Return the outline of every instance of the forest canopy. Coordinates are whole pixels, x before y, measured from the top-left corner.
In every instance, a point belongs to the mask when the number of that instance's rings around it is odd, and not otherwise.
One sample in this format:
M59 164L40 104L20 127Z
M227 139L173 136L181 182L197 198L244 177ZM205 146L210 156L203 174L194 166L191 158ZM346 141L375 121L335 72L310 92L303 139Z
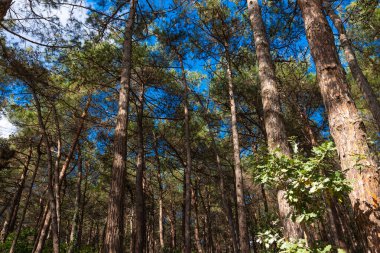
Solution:
M358 253L380 253L380 176L379 172L380 88L380 6L377 0L246 0L0 0L0 252L19 253L65 252L138 253L148 252L319 253L335 252Z

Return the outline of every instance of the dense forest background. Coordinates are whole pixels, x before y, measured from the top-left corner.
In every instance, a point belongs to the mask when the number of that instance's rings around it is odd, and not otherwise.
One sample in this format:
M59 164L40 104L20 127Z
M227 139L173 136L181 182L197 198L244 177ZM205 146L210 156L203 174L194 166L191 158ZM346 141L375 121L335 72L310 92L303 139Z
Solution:
M380 107L378 96L380 89L380 6L377 0L262 0L171 0L0 0L0 123L0 252L20 253L27 252L113 252L199 252L287 252L291 253L354 252L380 252L380 208L379 145Z

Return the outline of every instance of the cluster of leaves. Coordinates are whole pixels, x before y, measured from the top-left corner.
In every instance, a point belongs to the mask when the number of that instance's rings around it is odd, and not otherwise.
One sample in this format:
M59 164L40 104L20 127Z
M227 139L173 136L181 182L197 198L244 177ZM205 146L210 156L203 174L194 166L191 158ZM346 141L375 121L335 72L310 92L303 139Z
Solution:
M300 239L294 242L288 241L284 241L280 242L279 248L279 252L282 253L327 253L332 252L332 246L330 245L321 246L309 247L304 239Z
M305 239L301 239L292 241L285 240L285 238L281 237L279 231L274 228L271 228L257 233L257 237L256 241L260 244L264 246L266 250L265 252L269 252L292 253L325 253L332 252L332 246L330 245L317 244L311 247L307 244Z
M287 202L293 207L294 211L291 218L299 222L312 222L321 217L324 210L324 199L328 197L333 196L341 201L351 189L348 183L341 172L336 170L334 159L336 154L334 145L330 140L312 149L312 154L307 157L299 152L298 145L293 141L294 157L289 157L277 152L268 154L263 158L256 162L253 173L257 181L265 185L285 190Z

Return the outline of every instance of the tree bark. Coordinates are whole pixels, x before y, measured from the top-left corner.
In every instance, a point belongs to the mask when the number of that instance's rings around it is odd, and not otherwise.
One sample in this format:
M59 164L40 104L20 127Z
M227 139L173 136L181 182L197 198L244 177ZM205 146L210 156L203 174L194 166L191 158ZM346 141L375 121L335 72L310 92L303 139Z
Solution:
M11 204L6 213L6 217L0 235L0 241L4 243L9 233L13 230L15 221L17 214L19 205L27 176L27 172L28 172L33 150L32 146L30 146L26 164L25 165L18 183L17 184L18 186L16 191L12 199Z
M366 140L366 132L363 122L351 97L348 87L347 81L336 50L332 31L323 13L321 0L297 0L303 16L306 33L312 56L316 66L317 76L319 85L328 117L331 134L335 142L339 156L342 170L350 182L353 189L349 195L356 217L362 228L367 234L369 249L374 252L378 252L377 246L380 245L380 221L377 217L379 210L380 189L379 184L378 166L371 152Z
M161 164L159 155L158 150L158 141L157 137L155 133L153 133L154 139L153 146L155 155L157 170L157 177L159 185L159 235L159 239L160 251L162 253L165 248L164 235L164 227L163 223L164 219L163 214L163 188L161 170Z
M180 53L176 52L178 57L178 62L179 60L182 76L182 83L184 87L183 106L184 104L184 116L185 136L186 158L186 165L184 179L185 177L184 191L185 189L184 196L184 253L191 253L191 174L192 164L190 136L190 118L189 111L188 96L189 90L184 66L182 56Z
M244 191L243 174L241 166L240 155L240 149L238 132L237 125L237 118L236 105L234 95L233 79L232 78L231 62L228 48L228 44L226 42L225 46L226 54L226 67L228 86L229 100L230 104L231 118L231 125L233 148L234 165L235 173L235 180L236 196L238 220L239 238L240 250L241 253L246 253L250 252L246 214L244 196Z
M138 98L137 105L137 132L138 137L137 144L137 155L136 188L136 206L135 210L136 214L136 244L135 253L141 253L145 252L147 238L146 237L146 224L145 201L145 197L143 183L145 167L145 155L144 146L143 123L144 101L144 85L142 82L140 87L141 87Z
M35 238L35 242L32 253L41 253L47 236L48 228L49 230L51 220L49 208L49 204L47 204L45 208L43 217L42 217L39 231L37 237Z
M12 3L12 0L0 0L0 23L3 22L4 18L6 15Z
M24 209L23 209L19 224L18 225L9 253L14 253L16 248L17 243L22 227L29 204L32 193L35 180L38 170L40 162L41 154L40 148L41 142L40 142L37 147L37 158L35 166L35 169L32 176L31 181L29 188L28 193L26 197Z
M51 227L53 242L53 253L59 253L59 237L58 226L56 206L56 202L54 193L53 180L54 182L53 176L54 176L52 155L50 147L50 143L47 131L44 124L41 109L41 105L38 97L36 93L32 87L32 92L33 96L36 106L39 126L42 133L43 139L45 143L47 158L48 183L48 193L50 213L51 223Z
M199 223L198 210L196 194L196 190L192 188L192 201L194 213L194 222L195 220L194 229L194 236L196 248L198 253L204 253L204 250L202 246L200 241L199 230Z
M75 200L74 214L73 216L71 229L69 241L69 247L67 252L69 253L73 253L76 248L77 248L78 244L78 231L79 219L81 203L81 198L82 194L81 191L82 177L83 179L82 170L82 159L80 154L77 155L79 156L78 161L77 182L76 188L77 188Z
M109 198L104 245L104 252L111 253L119 253L123 252L124 218L124 197L127 143L128 110L129 106L129 94L131 78L132 50L132 36L134 24L137 0L130 0L130 10L124 34L122 65L120 86L117 119L114 140L114 155L112 168L111 183Z
M214 153L215 157L215 161L217 166L217 172L219 179L219 186L220 190L221 200L222 207L229 225L229 227L232 243L233 248L233 252L237 253L239 252L238 241L236 230L236 225L234 221L233 216L230 200L226 192L222 168L218 149L216 143L215 136L211 130L212 128L210 120L207 114L210 112L208 108L206 108L202 100L199 96L196 96L205 114L204 117L208 127L211 140L212 149Z
M259 6L258 0L247 0L250 19L254 35L254 40L256 48L256 52L259 69L259 75L261 86L261 92L264 114L264 122L269 152L279 152L284 155L290 156L291 152L288 144L284 122L281 111L280 100L280 96L277 89L278 85L278 81L276 77L275 67L270 54L270 48L265 29L265 25L262 18L260 4ZM279 214L284 227L284 231L285 237L289 239L292 238L297 239L302 237L302 230L300 225L290 219L292 209L287 202L285 198L285 191L280 189L277 194L277 198L279 209Z
M351 72L365 99L377 125L378 129L380 129L380 104L374 91L371 86L360 67L350 40L346 32L345 28L341 19L337 13L333 10L330 3L325 0L324 3L326 12L332 21L339 34L340 43L344 50L345 57Z

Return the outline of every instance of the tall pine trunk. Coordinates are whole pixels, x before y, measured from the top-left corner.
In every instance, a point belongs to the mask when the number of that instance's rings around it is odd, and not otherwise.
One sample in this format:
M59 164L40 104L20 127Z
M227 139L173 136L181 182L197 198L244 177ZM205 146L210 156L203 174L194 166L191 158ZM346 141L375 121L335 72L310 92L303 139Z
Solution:
M250 252L246 214L244 196L243 174L241 166L240 155L240 149L238 132L237 125L237 112L235 100L234 95L234 90L232 74L231 61L228 47L228 43L225 43L226 57L226 72L228 84L229 101L230 105L231 117L231 125L233 148L234 165L235 175L235 183L236 195L237 211L238 225L239 235L240 253L246 253Z
M345 28L341 19L337 13L333 10L328 1L324 1L326 11L328 15L332 21L339 34L340 43L344 50L345 57L351 72L365 99L377 125L378 129L380 129L380 104L374 91L371 86L360 67L358 62L350 40L346 32Z
M182 76L182 81L184 88L184 98L183 102L184 108L184 116L185 136L186 158L186 166L184 176L185 180L184 187L185 190L184 195L184 253L191 253L191 177L192 159L191 154L190 131L190 117L189 112L188 95L189 91L183 60L182 55L176 51L180 65Z
M264 114L264 121L269 151L274 152L278 151L285 155L290 156L291 154L287 139L285 127L280 106L280 96L277 89L278 83L275 71L275 67L270 54L270 49L269 42L267 38L264 24L261 13L261 9L257 0L247 0L248 7L250 14L250 19L254 34L254 40L256 48L256 52L259 69L259 75L261 86L261 92ZM285 198L285 192L280 189L277 193L277 199L279 207L279 212L284 228L285 237L297 239L302 237L302 230L300 225L290 219L291 209Z
M116 123L114 139L114 155L111 176L111 185L109 195L109 199L107 215L104 245L104 252L111 253L118 253L123 252L124 218L124 197L127 143L128 110L129 106L129 94L131 78L132 50L132 36L134 24L137 0L131 0L129 15L126 26L124 36L122 63L120 87L119 94L118 111L116 119Z
M316 67L318 83L320 88L326 110L327 110L330 129L331 134L336 144L342 170L345 174L347 179L351 182L352 190L349 196L358 222L363 230L367 232L368 246L373 252L378 252L378 245L380 245L380 220L376 217L378 214L380 193L378 169L378 165L373 156L367 143L365 127L349 91L348 84L335 47L333 33L323 13L321 0L298 0L304 21L307 38Z
M153 133L154 138L153 147L155 155L156 164L157 168L157 176L159 187L159 222L158 220L159 226L159 239L160 253L161 251L162 253L165 248L164 235L164 226L163 201L163 188L161 170L161 164L159 155L158 150L158 141L157 137L155 133Z
M51 221L50 224L52 233L53 243L53 253L59 253L59 237L58 224L56 206L56 202L54 192L53 184L54 178L53 179L54 173L53 168L54 168L53 164L53 160L51 150L50 143L47 131L43 120L40 101L36 93L32 87L32 92L34 100L36 105L38 121L39 126L42 133L43 139L45 146L47 157L48 184L48 193L49 203L50 217Z
M75 201L74 214L72 220L69 242L69 247L67 252L69 253L73 253L77 248L78 244L78 230L80 214L81 200L82 195L81 191L81 187L83 175L82 170L82 159L80 154L77 155L79 156L78 163L77 180Z
M135 253L141 253L145 252L147 238L146 237L146 224L145 201L143 181L144 181L145 161L144 143L143 126L144 99L144 98L144 85L142 82L141 85L137 103L137 139L137 160L136 183L136 204L135 208L136 216L136 244Z

